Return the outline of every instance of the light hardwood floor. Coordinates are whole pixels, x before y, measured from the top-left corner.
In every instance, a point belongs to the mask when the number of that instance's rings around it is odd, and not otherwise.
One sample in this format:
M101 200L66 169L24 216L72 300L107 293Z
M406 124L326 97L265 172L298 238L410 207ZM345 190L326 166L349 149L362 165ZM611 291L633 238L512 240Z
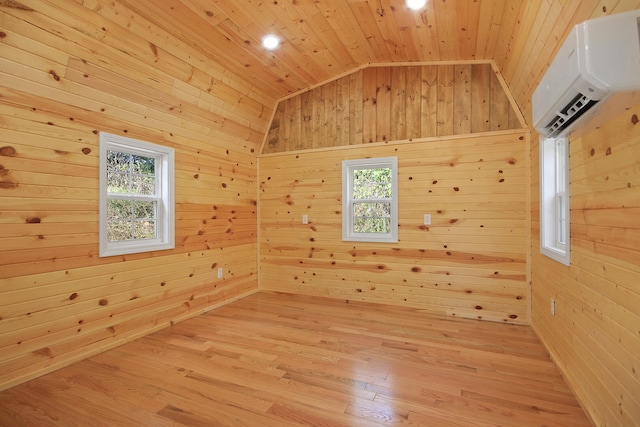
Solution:
M388 425L435 426L587 426L591 425L539 341L528 327L433 316L419 310L284 294L260 293L0 393L0 425L7 426L181 426L365 426Z

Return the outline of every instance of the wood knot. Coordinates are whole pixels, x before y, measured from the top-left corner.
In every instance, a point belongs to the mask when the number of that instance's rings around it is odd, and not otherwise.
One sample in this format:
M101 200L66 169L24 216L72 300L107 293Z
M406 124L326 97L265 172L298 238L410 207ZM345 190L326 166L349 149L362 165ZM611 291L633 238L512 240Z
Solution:
M18 187L18 184L14 182L8 181L0 181L0 189L13 189Z
M32 224L34 224L41 223L41 219L37 217L28 217L25 219L25 223Z
M54 70L50 70L49 73L53 78L56 81L60 81L60 78Z
M4 147L0 147L0 155L3 156L10 157L14 157L17 153L17 152L14 147L8 146L2 146Z
M606 150L605 155L607 155L608 156L612 154L612 150L611 147L608 147Z
M417 273L421 272L422 271L420 267L415 266L413 267L412 267L411 271Z
M2 31L0 31L0 38L5 38L7 36L6 32Z
M512 314L508 316L509 318L514 319L518 318L518 316L514 314Z
M75 300L78 296L78 294L74 292L75 293L73 293L69 296L69 300Z
M106 299L103 299L99 300L99 305L102 306L106 306L108 304L108 300Z
M83 149L81 150L83 154L87 155L91 153L91 149L87 147L83 147L85 148L81 148Z
M631 118L631 123L634 125L636 125L639 121L638 115L637 114L633 114Z

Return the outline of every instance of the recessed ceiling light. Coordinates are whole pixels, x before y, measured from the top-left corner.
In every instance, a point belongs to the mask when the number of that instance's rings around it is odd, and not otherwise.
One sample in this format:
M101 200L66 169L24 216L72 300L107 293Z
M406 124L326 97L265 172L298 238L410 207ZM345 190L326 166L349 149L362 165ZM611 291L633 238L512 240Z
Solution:
M280 42L280 38L277 36L273 34L268 34L262 38L262 43L263 47L269 50L273 50L277 48L279 46Z
M406 6L413 10L417 10L423 8L426 4L426 0L406 0Z

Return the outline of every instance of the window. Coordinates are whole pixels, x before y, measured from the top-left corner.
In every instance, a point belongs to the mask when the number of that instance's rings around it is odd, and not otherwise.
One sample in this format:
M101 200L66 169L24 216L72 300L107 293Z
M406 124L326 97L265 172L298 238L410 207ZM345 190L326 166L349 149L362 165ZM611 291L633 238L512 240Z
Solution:
M100 132L100 238L99 253L100 257L174 248L174 149L133 139Z
M385 158L348 160L342 162L343 206L343 226L342 237L344 241L393 242L398 242L397 161L396 157Z
M567 138L548 138L540 137L540 233L541 253L550 257L566 265L570 265L569 179L569 165L568 142Z

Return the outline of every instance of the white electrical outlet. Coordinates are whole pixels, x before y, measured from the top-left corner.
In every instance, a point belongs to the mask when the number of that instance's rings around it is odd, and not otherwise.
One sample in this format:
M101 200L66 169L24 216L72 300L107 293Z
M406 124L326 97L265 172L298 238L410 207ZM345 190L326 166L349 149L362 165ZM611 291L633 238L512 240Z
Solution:
M431 225L431 214L424 214L424 225Z
M555 308L556 302L554 298L551 298L550 301L550 311L552 316L555 316L556 312L556 306Z
M224 272L223 268L218 268L218 271L217 276L219 279L223 278L223 274Z
M308 215L304 214L302 217L302 224L308 224Z

